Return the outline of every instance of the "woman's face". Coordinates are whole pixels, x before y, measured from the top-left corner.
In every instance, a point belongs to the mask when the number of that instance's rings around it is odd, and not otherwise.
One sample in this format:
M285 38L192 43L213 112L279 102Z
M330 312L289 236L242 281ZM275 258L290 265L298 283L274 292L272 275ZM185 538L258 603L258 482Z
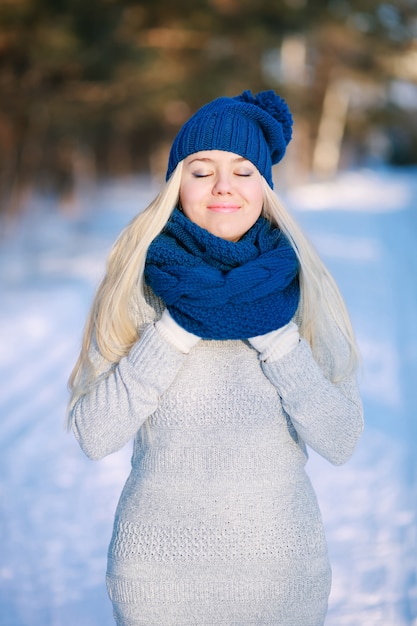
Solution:
M236 154L218 150L196 152L185 159L180 187L180 200L184 214L192 221L214 235L230 241L237 241L254 225L261 213L263 205L263 191L261 175L255 166L248 160Z

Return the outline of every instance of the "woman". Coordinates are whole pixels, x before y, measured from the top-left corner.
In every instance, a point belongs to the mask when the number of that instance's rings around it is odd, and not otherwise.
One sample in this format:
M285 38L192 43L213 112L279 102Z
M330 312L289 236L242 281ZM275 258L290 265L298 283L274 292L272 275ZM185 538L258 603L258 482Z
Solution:
M197 626L238 625L321 626L325 620L331 575L321 517L314 492L305 471L306 444L334 464L344 463L351 455L363 428L362 411L355 376L357 360L353 334L341 296L330 275L273 191L271 167L283 157L291 137L292 119L286 103L271 90L254 96L248 91L234 98L219 98L201 108L180 130L170 152L166 187L148 208L134 219L115 243L87 323L82 350L71 379L70 423L85 454L98 460L134 439L131 472L119 500L108 557L107 585L118 626Z

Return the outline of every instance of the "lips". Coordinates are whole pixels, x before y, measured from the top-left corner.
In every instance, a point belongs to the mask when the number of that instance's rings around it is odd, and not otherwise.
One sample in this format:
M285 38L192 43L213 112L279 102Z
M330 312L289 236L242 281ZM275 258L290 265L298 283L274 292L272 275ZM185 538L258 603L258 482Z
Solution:
M210 211L222 213L232 213L237 211L240 209L240 205L233 204L229 203L215 203L217 204L212 204L207 206L207 207Z

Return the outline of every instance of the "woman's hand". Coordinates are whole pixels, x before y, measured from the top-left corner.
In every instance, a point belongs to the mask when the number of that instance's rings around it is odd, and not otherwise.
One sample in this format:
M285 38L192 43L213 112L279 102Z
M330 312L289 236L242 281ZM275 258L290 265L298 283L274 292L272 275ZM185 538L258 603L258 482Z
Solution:
M155 327L157 330L167 341L181 352L185 354L189 353L191 349L201 339L198 336L182 328L171 316L167 308L165 309L160 319L155 323Z
M253 347L259 352L261 361L268 362L277 361L287 354L298 344L300 339L297 325L291 321L278 329L265 334L247 339Z

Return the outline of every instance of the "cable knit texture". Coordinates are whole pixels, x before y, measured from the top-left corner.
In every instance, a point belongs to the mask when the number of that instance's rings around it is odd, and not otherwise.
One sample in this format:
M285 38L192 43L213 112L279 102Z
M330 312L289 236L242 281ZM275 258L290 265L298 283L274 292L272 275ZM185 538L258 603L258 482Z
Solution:
M97 459L117 450L133 438L132 468L118 504L108 556L107 585L118 626L323 626L330 586L330 569L319 507L305 468L307 444L333 463L345 462L352 453L362 429L361 405L354 376L335 385L328 380L333 361L323 349L317 363L304 339L281 360L261 364L258 352L246 341L200 341L186 354L181 354L157 330L154 323L164 306L146 287L148 307L140 317L142 335L127 357L100 379L95 388L76 403L72 415L74 432L86 454ZM94 347L91 355L97 365L102 360ZM335 348L345 353L343 337Z
M251 229L237 242L231 242L215 236L191 221L176 208L163 232L153 241L148 251L145 273L145 280L165 303L173 319L189 332L206 339L245 339L278 329L290 321L296 311L299 300L298 260L292 247L282 232L261 216Z

